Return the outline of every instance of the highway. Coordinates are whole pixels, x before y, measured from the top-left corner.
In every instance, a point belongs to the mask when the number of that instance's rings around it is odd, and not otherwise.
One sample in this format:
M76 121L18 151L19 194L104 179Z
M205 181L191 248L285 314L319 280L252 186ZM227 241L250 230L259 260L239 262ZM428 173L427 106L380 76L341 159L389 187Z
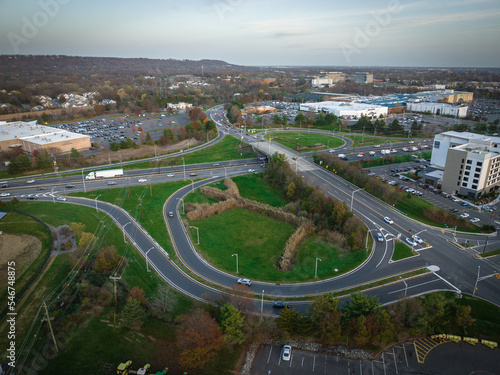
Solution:
M396 280L389 285L377 286L365 292L370 295L376 295L382 304L393 303L403 296L415 296L438 290L447 290L472 294L477 283L476 295L500 306L499 281L493 276L500 271L500 258L479 259L473 249L462 250L453 244L453 234L414 221L344 180L307 160L292 150L284 148L273 142L263 142L258 138L241 134L242 139L264 154L284 153L290 161L295 157L295 167L308 183L321 189L328 195L351 204L355 213L364 221L372 234L380 232L385 237L383 242L375 241L374 248L366 262L356 269L344 275L316 282L278 285L254 280L249 292L255 295L254 310L272 314L271 301L284 298L298 298L302 302L292 302L292 307L304 312L315 295L332 291L339 292L356 286L373 283L390 277ZM253 169L260 170L259 160L225 162L215 166L210 163L203 165L180 166L162 169L159 173L140 171L126 171L126 178L116 179L117 185L108 187L107 181L96 181L84 186L81 176L54 177L43 181L48 190L38 191L39 181L29 185L24 181L12 183L10 187L3 190L22 199L34 193L39 200L52 201L56 204L80 204L95 208L108 214L138 249L160 275L176 289L198 300L213 301L223 294L231 292L230 288L236 284L237 276L215 269L197 254L178 215L170 218L165 214L170 211L178 212L182 198L193 189L216 180L248 172L250 162ZM183 271L132 217L120 208L102 201L71 197L62 203L54 198L69 191L63 187L70 181L76 185L71 191L91 190L137 184L139 176L147 178L147 183L153 183L186 179L185 173L196 173L197 181L175 192L165 203L163 207L166 229L169 233L176 254L190 272ZM417 232L424 242L415 246L418 256L395 262L391 262L394 240L399 237L403 239ZM402 279L398 276L423 268L429 270L425 275ZM459 234L481 245L485 242L484 236ZM216 119L222 137L226 133L233 134L235 130L222 127L220 119ZM223 110L216 107L208 112L213 119L215 113ZM498 241L491 239L487 247L498 246ZM394 224L384 222L384 216L390 217ZM478 266L481 273L478 280Z

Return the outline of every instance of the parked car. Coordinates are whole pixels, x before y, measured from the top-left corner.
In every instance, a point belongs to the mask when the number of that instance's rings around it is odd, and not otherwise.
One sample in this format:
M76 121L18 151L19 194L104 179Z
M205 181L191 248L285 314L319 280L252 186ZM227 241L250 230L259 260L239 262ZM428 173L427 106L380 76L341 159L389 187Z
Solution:
M284 345L284 346L282 350L282 360L285 361L290 361L291 355L291 346L289 345Z
M453 213L458 212L458 209L456 208L451 208L450 211L451 212Z
M465 206L469 206L471 205L467 202L463 202L462 201L461 206L467 207Z
M250 286L251 286L251 282L252 283L250 279L242 278L241 278L237 280L237 284L245 285Z
M392 219L388 217L384 217L384 221L389 224L393 224L394 223Z
M290 304L286 302L282 301L275 301L273 304L273 308L290 308Z

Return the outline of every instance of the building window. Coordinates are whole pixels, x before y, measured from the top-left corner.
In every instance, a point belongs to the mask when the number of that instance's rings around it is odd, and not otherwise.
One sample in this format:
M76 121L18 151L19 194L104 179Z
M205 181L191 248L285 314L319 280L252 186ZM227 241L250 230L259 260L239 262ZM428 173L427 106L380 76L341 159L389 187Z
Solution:
M473 182L475 184L479 183L478 182L478 179L474 179Z
M464 163L464 159L462 159L462 165Z
M468 177L464 177L463 180L463 181L467 181L470 179Z
M470 172L465 172L464 174L465 176L469 176L470 174Z
M471 166L466 166L466 170L471 170Z
M462 183L462 186L465 187L467 186L467 183Z
M467 164L472 164L472 160L467 160Z
M474 176L475 178L479 178L480 176L480 174L479 173L475 173Z
M477 185L472 185L472 189L477 189Z
M482 166L482 162L477 162L477 166Z
M481 168L476 168L475 171L477 172L481 172Z

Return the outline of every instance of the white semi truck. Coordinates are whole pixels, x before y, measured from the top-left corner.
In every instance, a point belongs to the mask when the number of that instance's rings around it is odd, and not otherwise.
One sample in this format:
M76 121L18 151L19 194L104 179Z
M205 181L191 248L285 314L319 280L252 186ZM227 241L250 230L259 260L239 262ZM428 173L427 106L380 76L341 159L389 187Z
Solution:
M86 180L90 180L103 178L107 178L122 177L123 175L123 169L118 169L104 170L94 171L90 172L85 178Z

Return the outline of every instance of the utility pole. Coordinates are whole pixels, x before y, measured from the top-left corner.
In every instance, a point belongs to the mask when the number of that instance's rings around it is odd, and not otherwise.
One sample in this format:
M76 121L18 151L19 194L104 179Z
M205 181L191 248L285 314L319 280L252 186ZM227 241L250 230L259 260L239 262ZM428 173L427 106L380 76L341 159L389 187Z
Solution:
M49 315L47 306L44 300L43 304L46 312L46 317L49 327L53 341L55 348L55 349L58 354L58 348L53 330L50 320L50 316Z
M139 198L140 209L141 213L141 220L143 220L143 213L142 202L142 198Z
M122 277L110 276L109 278L114 281L114 287L115 305L114 322L115 326L116 324L117 306L117 280L120 280L121 278Z

